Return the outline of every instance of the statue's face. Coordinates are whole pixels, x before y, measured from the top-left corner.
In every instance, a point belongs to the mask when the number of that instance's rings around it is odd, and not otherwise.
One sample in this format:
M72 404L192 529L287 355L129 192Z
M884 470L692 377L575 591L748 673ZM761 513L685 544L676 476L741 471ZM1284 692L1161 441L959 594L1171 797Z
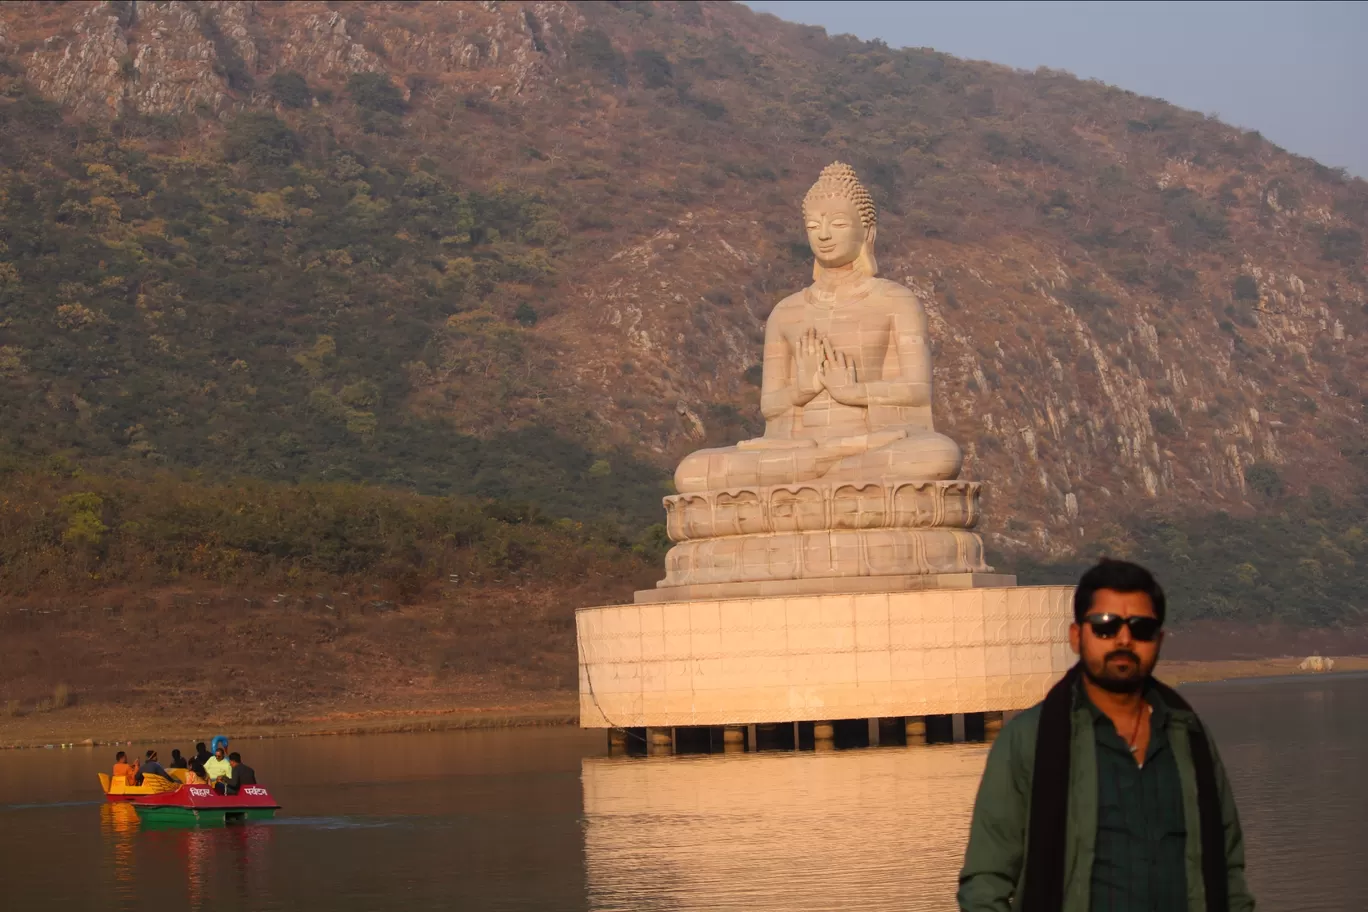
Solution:
M860 221L857 207L853 201L839 197L811 200L805 208L806 229L811 249L820 265L829 269L842 267L854 262L860 253L866 238L866 232Z

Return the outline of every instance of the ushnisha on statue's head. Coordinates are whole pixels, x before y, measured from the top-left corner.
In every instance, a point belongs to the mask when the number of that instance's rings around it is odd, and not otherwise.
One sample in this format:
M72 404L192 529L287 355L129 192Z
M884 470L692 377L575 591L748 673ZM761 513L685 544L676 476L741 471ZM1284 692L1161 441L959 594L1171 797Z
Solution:
M876 275L878 270L873 250L877 227L877 210L870 195L850 166L842 162L835 162L825 167L803 200L803 213L810 246L814 254L814 281L820 281L827 271L836 271L832 278L844 272L870 276Z

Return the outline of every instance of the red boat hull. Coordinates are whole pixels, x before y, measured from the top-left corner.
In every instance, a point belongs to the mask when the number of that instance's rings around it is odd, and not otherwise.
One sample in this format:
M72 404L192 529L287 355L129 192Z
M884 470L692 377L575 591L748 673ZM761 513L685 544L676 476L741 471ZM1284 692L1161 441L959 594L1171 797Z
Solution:
M168 792L134 799L131 803L143 818L160 818L164 819L185 818L201 819L206 817L225 820L270 817L280 806L264 787L253 785L243 786L237 795L220 795L212 787L201 785L187 785Z

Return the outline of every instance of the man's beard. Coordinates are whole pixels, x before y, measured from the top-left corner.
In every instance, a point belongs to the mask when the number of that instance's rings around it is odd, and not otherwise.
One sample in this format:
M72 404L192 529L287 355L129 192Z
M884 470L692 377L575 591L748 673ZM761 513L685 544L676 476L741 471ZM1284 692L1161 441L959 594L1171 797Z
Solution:
M1133 693L1142 689L1153 667L1145 668L1137 654L1125 648L1111 651L1103 657L1099 669L1095 671L1089 662L1083 662L1083 672L1089 681L1104 690L1115 693ZM1131 669L1127 672L1115 671L1111 662L1117 658L1127 658L1131 664Z

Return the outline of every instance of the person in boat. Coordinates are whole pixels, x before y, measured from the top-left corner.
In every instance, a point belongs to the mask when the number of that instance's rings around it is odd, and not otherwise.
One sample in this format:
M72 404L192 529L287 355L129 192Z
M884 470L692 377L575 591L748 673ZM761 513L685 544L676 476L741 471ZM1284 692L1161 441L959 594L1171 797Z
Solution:
M237 795L242 786L257 785L254 769L242 763L239 752L232 752L228 758L232 771L228 780L224 784L224 795Z
M196 758L190 758L188 765L189 775L186 784L203 785L209 785L209 780L204 765Z
M188 769L188 764L186 760L178 749L173 749L171 753L172 757L170 764L170 769Z
M146 759L139 767L135 776L135 785L143 785L146 775L158 775L165 779L174 781L165 768L159 763L157 751L149 748L146 752Z
M126 752L121 750L117 752L116 757L111 776L112 780L118 780L122 779L125 783L130 783L136 771L134 767L128 761L128 757Z
M214 754L204 765L208 782L218 787L232 775L231 765L226 757L226 751L224 747L217 744Z
M201 741L196 743L195 747L196 753L193 760L197 760L202 767L213 757L213 753L208 750L205 743Z

